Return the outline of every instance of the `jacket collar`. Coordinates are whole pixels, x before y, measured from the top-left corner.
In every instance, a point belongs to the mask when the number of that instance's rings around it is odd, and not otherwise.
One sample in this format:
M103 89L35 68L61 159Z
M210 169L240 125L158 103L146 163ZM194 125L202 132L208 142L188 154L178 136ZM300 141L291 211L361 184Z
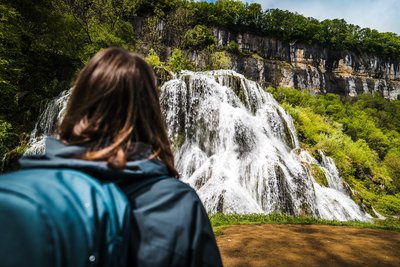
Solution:
M25 156L20 159L20 164L23 169L32 168L66 168L78 170L85 172L101 180L111 180L115 181L123 179L132 179L146 177L161 176L165 176L169 175L167 168L162 162L156 159L148 160L145 155L151 155L151 151L150 146L142 143L138 143L140 149L138 154L130 161L128 161L125 168L121 170L116 170L109 167L106 161L89 161L80 159L72 158L73 155L82 154L88 149L81 146L67 146L60 141L52 137L46 137L45 155L35 155Z

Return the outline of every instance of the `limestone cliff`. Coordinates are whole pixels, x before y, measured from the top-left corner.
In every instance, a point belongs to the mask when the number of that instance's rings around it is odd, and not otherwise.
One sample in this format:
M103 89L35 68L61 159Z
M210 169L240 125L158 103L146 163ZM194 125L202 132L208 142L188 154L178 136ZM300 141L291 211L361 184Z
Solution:
M234 34L222 29L214 28L213 32L216 38L218 47L226 46L231 41L237 42L240 50L246 54L254 56L232 57L232 68L237 71L254 80L278 86L292 87L300 89L307 88L317 92L329 92L354 96L363 92L380 91L387 99L396 99L400 97L400 62L396 60L386 61L374 55L357 55L353 53L342 51L333 51L318 46L298 43L287 43L273 38L256 36L251 34Z

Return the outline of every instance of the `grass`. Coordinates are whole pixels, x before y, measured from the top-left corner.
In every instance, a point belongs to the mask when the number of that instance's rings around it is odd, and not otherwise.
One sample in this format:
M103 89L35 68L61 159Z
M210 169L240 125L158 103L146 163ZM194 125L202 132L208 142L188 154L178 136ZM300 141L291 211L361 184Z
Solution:
M232 225L266 224L299 224L308 225L315 224L320 225L343 226L349 226L362 228L383 229L385 230L400 231L400 218L392 218L384 220L375 220L371 223L356 221L345 221L327 220L309 216L293 216L280 213L262 214L228 214L217 213L213 214L208 214L213 228L214 234L218 236L223 234L223 230Z

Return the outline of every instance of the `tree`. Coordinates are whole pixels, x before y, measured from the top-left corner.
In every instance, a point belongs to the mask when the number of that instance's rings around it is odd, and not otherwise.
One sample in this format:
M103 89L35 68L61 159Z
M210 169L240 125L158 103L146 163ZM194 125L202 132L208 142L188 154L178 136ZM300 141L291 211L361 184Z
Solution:
M236 30L244 25L245 17L244 15L246 6L242 1L238 0L219 0L215 3L217 11L218 9L217 15L218 13L218 22L219 26L228 28L232 30Z
M0 9L1 18L0 21L0 100L0 119L8 114L11 114L16 109L15 96L17 92L17 85L21 77L21 74L25 65L25 59L22 54L22 43L23 29L21 16L17 10L9 6L1 4Z
M161 37L159 33L159 29L158 25L161 25L161 21L159 16L155 15L154 16L146 18L141 29L140 30L139 36L138 36L140 40L138 44L139 51L145 51L150 49L154 49L159 52L163 50L164 46L161 41Z
M171 46L181 47L182 38L186 32L192 28L194 21L195 16L193 10L186 7L180 7L166 16L166 28L165 41L166 45Z
M215 43L216 40L211 29L203 25L197 25L192 29L187 31L184 36L183 39L183 47L190 49L200 50Z
M134 34L132 24L123 20L123 17L128 17L130 12L134 11L135 4L121 0L63 0L56 2L56 7L63 16L73 18L75 22L80 26L81 31L79 34L86 37L81 42L82 53L80 53L80 59L85 62L95 53L101 49L111 46L120 46L126 48L132 47L134 42L133 38Z
M132 2L138 2L138 4L136 8L136 13L140 16L146 17L155 15L157 13L162 15L163 16L184 5L189 1L185 0L156 0L158 1L150 0L136 0Z
M262 16L263 11L261 5L257 3L252 3L249 5L246 3L244 18L244 20L243 24L245 25L247 29L249 29L253 31L260 28L260 27Z

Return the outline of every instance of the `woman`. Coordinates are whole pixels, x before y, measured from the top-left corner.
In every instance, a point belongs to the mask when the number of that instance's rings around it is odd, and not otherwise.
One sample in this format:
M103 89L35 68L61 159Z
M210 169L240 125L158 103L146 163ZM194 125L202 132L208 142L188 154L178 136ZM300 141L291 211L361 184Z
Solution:
M118 48L109 48L96 54L83 69L75 81L64 118L58 129L59 140L48 138L46 148L46 156L39 160L21 160L22 167L32 167L73 168L87 173L100 180L115 181L126 194L132 207L133 222L133 231L131 253L131 266L221 266L221 259L207 215L195 191L177 179L178 173L174 165L174 160L167 134L166 126L161 112L156 84L156 78L152 69L142 58Z

